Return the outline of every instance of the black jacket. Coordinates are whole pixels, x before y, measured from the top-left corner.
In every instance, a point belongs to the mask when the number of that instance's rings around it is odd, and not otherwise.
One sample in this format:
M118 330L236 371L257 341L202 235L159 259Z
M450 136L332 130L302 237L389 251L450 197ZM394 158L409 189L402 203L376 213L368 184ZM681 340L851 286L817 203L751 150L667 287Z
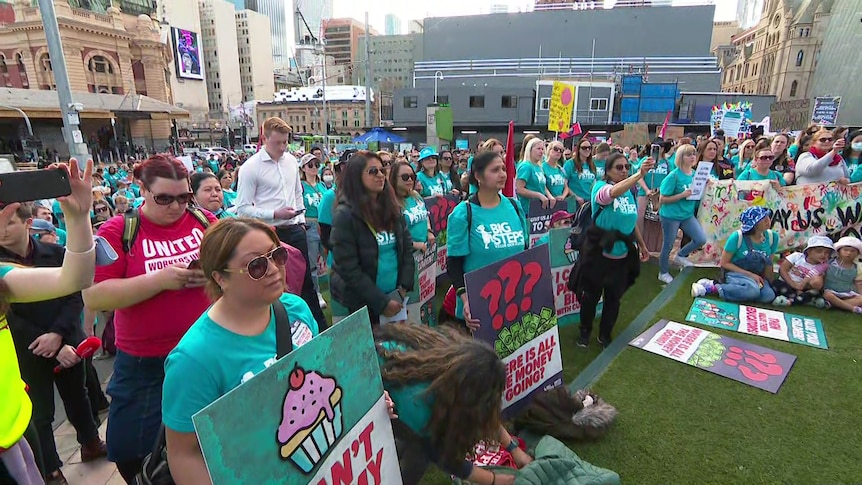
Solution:
M17 346L27 346L44 333L53 332L62 336L64 344L76 346L87 337L83 333L82 314L84 306L81 293L77 293L52 300L30 303L18 303L12 304L7 316L9 326ZM22 257L0 246L0 261L11 262L25 266L36 267L62 267L65 248L54 244L41 242L31 236L30 241L30 255Z
M372 323L376 323L389 301L389 296L376 286L378 255L378 244L375 235L359 213L345 201L339 201L334 211L331 238L333 261L333 269L330 279L330 290L333 298L348 309L352 313L367 305ZM415 266L413 255L412 240L402 216L394 229L398 259L398 286L408 291L413 289Z

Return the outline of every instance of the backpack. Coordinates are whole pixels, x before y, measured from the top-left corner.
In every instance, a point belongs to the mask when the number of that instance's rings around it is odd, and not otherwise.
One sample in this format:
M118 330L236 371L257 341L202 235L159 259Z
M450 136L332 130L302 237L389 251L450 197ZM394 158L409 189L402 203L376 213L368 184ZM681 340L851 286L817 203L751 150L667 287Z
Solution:
M594 218L592 215L591 202L586 200L577 210L573 219L571 233L569 239L572 250L581 251L586 240L587 232L595 223L605 206L600 206Z
M124 221L124 227L122 237L123 250L127 255L133 246L139 230L140 224L140 213L139 209L133 209L123 213ZM202 210L196 207L191 207L187 209L198 221L206 230L210 226L210 222Z
M475 195L466 201L468 240L468 248L472 235L472 205L474 202L479 205L478 197ZM503 198L509 201L515 210L522 224L522 230L524 229L523 224L523 219L519 205L516 201L509 197L501 196ZM525 250L529 249L529 233L525 239Z

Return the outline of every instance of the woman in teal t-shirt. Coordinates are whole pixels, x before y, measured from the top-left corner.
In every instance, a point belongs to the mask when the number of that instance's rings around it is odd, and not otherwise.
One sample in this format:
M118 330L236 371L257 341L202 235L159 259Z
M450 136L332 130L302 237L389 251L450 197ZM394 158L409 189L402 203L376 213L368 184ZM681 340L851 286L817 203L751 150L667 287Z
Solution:
M735 173L739 174L746 170L753 159L754 151L754 141L749 139L742 142L739 146L739 152L731 158Z
M235 205L235 201L237 197L237 193L231 189L234 181L232 172L225 170L220 170L216 175L221 186L224 200L224 208L227 209L232 207Z
M630 166L625 156L617 151L607 159L607 169L604 179L596 183L592 190L591 207L594 224L587 232L578 261L573 269L574 275L575 293L581 305L580 335L577 341L577 346L588 347L598 302L604 300L598 339L599 344L606 347L611 343L612 331L618 317L621 299L627 289L634 283L640 272L640 261L647 261L650 256L640 232L637 228L637 201L632 189L655 164L654 159L648 158L634 175L629 176Z
M769 180L775 189L787 185L787 183L782 175L776 171L769 169L775 158L770 147L765 146L755 154L755 157L749 167L738 176L737 180Z
M463 319L469 328L476 329L481 322L471 316L464 288L464 274L509 257L526 249L529 243L529 229L524 215L517 201L499 195L506 183L505 164L502 157L494 152L487 151L478 154L474 159L469 182L479 187L477 193L455 207L448 219L447 244L448 248L447 271L457 294L455 315L459 319Z
M318 222L319 214L319 208L323 195L327 190L325 185L318 177L321 161L312 154L305 154L300 161L300 165L304 206L306 210L305 215L307 228L306 233L310 269L315 290L321 307L326 307L326 302L323 298L319 286L319 266L318 262L322 249L320 231Z
M527 158L518 165L516 171L516 192L524 213L529 213L531 199L541 201L543 208L554 207L556 200L547 186L547 180L541 165L544 153L544 143L541 139L535 138L529 141L524 151Z
M596 147L594 159L594 163L596 170L596 175L598 181L605 177L606 164L610 154L610 147L608 143L602 142Z
M546 160L542 165L542 169L545 175L546 181L546 185L552 196L559 201L565 200L571 193L567 183L567 177L563 167L564 160L563 159L564 147L562 143L558 141L552 141L548 147L548 152Z
M207 230L201 243L200 254L201 267L207 277L206 288L209 295L215 302L190 328L166 359L162 398L162 419L166 429L168 455L174 480L178 483L192 483L207 475L206 466L199 447L192 416L234 388L254 377L276 361L279 347L285 353L308 342L318 334L318 326L307 304L299 296L283 293L287 253L272 228L258 220L242 218L221 220ZM281 305L286 312L291 342L277 342L275 305Z
M395 162L390 170L389 180L390 184L395 190L396 195L401 205L404 218L413 243L413 250L425 252L429 244L433 244L435 237L432 231L428 211L422 197L414 190L416 174L408 162Z
M582 137L577 144L572 158L565 163L564 170L568 178L568 185L575 196L579 206L590 199L593 185L596 180L596 168L593 161L592 152L592 142L586 137Z
M441 196L447 193L445 178L441 172L439 166L439 155L433 147L426 147L421 150L418 164L422 168L418 175L418 181L421 186L421 197Z

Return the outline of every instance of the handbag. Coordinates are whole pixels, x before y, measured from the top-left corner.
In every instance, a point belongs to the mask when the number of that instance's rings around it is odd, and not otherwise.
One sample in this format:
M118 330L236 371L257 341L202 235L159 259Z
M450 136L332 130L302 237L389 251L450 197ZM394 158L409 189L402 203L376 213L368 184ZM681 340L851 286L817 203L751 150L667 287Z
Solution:
M167 456L166 431L164 424L161 424L152 452L144 458L141 471L134 478L133 485L176 485L170 472ZM293 350L292 331L287 313L283 305L278 300L273 306L273 312L275 316L277 359L281 358Z

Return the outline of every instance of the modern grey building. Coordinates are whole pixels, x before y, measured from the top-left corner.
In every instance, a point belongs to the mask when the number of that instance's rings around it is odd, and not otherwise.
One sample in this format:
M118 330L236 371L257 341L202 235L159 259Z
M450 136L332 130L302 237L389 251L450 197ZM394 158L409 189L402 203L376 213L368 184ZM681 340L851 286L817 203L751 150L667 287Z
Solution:
M323 24L326 19L332 18L333 14L333 0L292 0L292 9L289 18L293 18L294 32L294 41L298 44L303 44L306 36L312 35L318 39L323 39ZM315 59L314 54L309 50L302 50L297 52L297 62L299 66L308 67L321 61ZM302 13L302 17L294 13L298 10ZM281 0L286 3L289 0Z
M235 5L236 10L249 9L267 16L270 22L272 42L273 61L276 68L281 67L289 67L292 54L290 48L290 35L288 31L289 19L293 19L292 11L288 12L286 9L286 0L228 0Z
M397 90L393 101L395 127L419 127L425 123L425 107L432 99L436 84L440 102L450 101L457 131L501 131L513 119L520 131L535 131L547 123L547 111L543 114L543 100L550 97L550 86L554 80L571 82L586 87L587 94L579 96L575 119L582 123L608 125L608 114L613 108L619 89L611 89L625 74L642 74L648 83L676 83L684 91L713 92L720 90L720 73L710 48L715 7L711 5L696 6L661 6L584 10L555 10L489 15L425 19L421 60L414 63L413 87ZM482 108L471 102L483 94L486 99ZM506 97L517 100L518 108L508 107L513 104L502 100ZM593 95L589 94L589 80L593 81Z
M395 89L403 88L412 85L414 61L422 61L422 34L407 34L405 35L379 35L369 36L370 52L369 56L372 72L372 87L383 92L393 93ZM355 74L355 84L365 85L365 69L356 69ZM362 56L365 51L365 36L359 36L358 51Z
M812 99L821 96L842 96L838 114L838 124L846 126L862 127L862 87L858 84L862 78L862 46L862 3L858 0L835 0L829 25L819 53L810 95Z
M402 24L401 19L397 16L393 14L385 14L385 35L389 36L398 35L402 35Z

